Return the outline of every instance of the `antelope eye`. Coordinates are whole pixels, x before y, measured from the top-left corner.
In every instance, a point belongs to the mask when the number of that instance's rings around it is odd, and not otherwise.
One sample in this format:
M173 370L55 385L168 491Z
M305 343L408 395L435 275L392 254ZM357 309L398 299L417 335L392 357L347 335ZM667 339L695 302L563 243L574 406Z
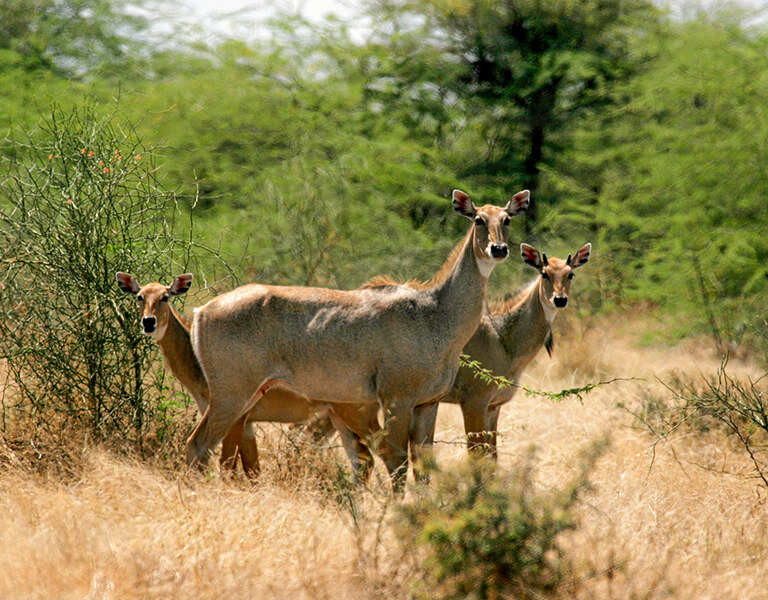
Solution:
M571 278L572 280L574 276L574 273L572 272L570 273L569 273L567 277L570 281Z
M507 216L507 217L504 218L502 222L504 226L509 226L511 222L511 218Z
M162 299L159 301L163 302L167 302L169 300L169 296L168 295L164 295L164 296L160 298Z
M143 302L144 299L142 295L137 295L136 297L137 301L142 302Z
M476 217L474 220L475 225L478 226L484 226L485 224L485 220L480 217Z
M542 278L548 280L549 278L549 276L547 272L543 271L541 273Z

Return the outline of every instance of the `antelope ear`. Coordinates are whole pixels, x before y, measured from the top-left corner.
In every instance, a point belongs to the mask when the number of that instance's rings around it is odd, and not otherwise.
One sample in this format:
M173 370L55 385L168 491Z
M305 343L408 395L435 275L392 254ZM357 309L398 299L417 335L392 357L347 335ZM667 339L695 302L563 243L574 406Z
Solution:
M529 245L523 242L520 246L521 250L521 254L523 259L525 263L537 269L541 269L542 265L541 257L539 253L534 247Z
M116 275L118 285L122 291L131 294L136 295L141 288L135 278L130 274L121 272L117 272Z
M454 209L461 215L469 219L473 219L476 213L476 209L469 195L460 190L454 189L452 196Z
M530 200L530 194L529 190L524 190L515 194L505 207L506 212L511 216L517 215L525 211L528 207Z
M587 263L590 257L591 251L591 243L587 243L578 250L566 263L574 269L583 265Z
M168 288L168 293L174 296L183 294L187 292L190 288L193 277L193 274L187 273L176 277L173 282Z

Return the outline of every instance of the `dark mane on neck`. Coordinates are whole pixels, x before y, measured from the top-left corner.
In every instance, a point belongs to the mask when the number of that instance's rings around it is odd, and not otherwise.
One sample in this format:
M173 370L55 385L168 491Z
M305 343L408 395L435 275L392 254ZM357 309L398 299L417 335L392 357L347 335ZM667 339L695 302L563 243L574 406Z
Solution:
M457 244L454 247L446 260L439 270L428 280L424 281L413 279L402 282L397 281L389 276L375 276L359 287L359 289L373 289L401 285L419 289L429 288L438 285L443 282L448 278L471 235L474 229L474 224L463 239Z

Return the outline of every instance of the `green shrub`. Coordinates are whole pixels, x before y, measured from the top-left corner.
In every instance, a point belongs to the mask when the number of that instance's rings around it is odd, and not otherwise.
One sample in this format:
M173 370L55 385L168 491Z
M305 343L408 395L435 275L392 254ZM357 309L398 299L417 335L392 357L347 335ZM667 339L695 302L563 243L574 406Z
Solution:
M532 454L508 473L499 473L490 462L472 460L462 469L438 474L433 489L419 491L416 499L400 507L397 525L405 550L414 562L421 576L416 593L422 597L449 599L536 598L553 595L564 582L569 566L558 542L559 534L576 527L573 508L587 486L586 475L606 444L601 443L594 446L585 459L578 477L561 489L544 492L538 491L532 480L534 468Z
M147 372L157 345L141 338L135 304L127 302L115 283L115 271L131 271L144 280L156 275L165 279L175 272L174 259L184 259L184 246L173 238L170 216L175 196L160 185L149 153L128 125L114 115L104 116L90 103L66 113L55 107L34 135L16 145L15 159L3 166L8 175L0 189L0 358L4 358L15 393L6 396L3 406L3 426L29 424L35 432L46 431L59 440L76 428L97 439L112 438L141 450L156 409L149 389L160 390L160 382L148 380Z

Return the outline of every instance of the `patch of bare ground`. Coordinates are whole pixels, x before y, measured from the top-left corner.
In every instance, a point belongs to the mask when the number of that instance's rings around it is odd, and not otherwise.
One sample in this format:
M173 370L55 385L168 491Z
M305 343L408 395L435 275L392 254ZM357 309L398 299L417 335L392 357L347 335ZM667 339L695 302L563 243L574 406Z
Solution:
M260 432L264 472L256 485L215 475L203 478L95 449L79 454L77 476L64 478L29 468L24 460L14 460L14 449L6 446L0 468L0 598L327 598L408 598L412 574L401 559L403 551L388 520L392 510L380 464L372 488L356 492L344 482L338 450L302 448L277 427L262 426ZM555 391L601 380L620 379L584 395L583 403L573 398L557 402L521 392L501 411L500 469L510 469L534 444L537 448L536 485L543 490L559 488L574 478L580 451L604 436L612 442L589 476L593 488L578 506L579 527L561 540L574 570L569 583L557 592L561 598L768 599L764 578L768 568L768 491L755 479L749 458L722 430L686 431L659 443L630 413L639 411L649 398L669 398L665 382L676 376L715 375L721 361L701 344L639 347L634 332L640 321L619 327L597 323L582 332L571 326L557 340L553 360L543 350L520 382L532 389ZM441 406L438 422L437 460L445 468L465 459L461 413L453 406ZM746 362L731 361L729 374L757 379L763 372Z

